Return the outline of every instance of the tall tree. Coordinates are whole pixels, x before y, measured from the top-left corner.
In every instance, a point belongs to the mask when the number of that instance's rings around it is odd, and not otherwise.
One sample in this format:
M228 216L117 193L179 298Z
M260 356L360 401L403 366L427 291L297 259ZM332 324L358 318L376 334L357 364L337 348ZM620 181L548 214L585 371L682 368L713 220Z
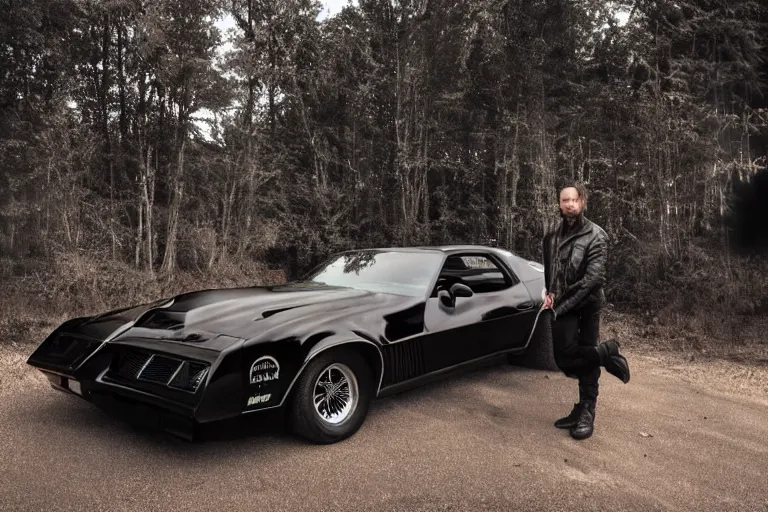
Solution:
M164 254L160 271L166 273L172 273L176 265L177 239L184 201L185 179L185 160L194 114L204 108L217 108L223 105L216 89L220 84L218 73L212 63L221 37L212 22L218 15L218 8L215 0L199 0L191 1L165 0L148 4L143 20L147 31L143 50L158 57L158 70L155 78L161 97L167 101L163 114L172 120L172 137L169 144L173 158L170 163L167 184L169 200Z

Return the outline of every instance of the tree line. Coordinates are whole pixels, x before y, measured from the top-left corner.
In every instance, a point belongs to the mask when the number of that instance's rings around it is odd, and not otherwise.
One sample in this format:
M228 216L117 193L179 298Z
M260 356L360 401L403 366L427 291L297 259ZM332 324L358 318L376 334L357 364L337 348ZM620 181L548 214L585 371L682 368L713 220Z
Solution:
M753 0L471 0L362 0L329 19L319 20L320 2L307 0L3 0L0 27L0 256L11 275L25 261L45 261L73 251L95 259L125 262L151 275L172 275L177 269L210 271L230 261L264 261L298 275L334 251L355 247L455 243L493 243L538 260L542 235L557 219L557 185L563 177L583 180L591 192L587 213L611 234L612 271L624 279L611 292L616 300L626 299L673 272L693 274L691 257L715 249L717 268L729 268L733 245L751 235L733 227L734 190L758 176L768 152L768 102L765 97L768 6ZM223 33L216 26L221 18L233 20L233 30Z

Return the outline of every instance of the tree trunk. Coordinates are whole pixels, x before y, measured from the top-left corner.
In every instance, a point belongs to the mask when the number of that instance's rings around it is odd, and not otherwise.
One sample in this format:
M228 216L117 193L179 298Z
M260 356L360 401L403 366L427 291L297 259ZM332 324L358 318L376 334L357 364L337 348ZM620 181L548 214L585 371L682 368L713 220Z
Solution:
M135 268L139 269L141 264L141 251L143 234L144 228L143 224L144 210L144 204L141 198L137 209L138 218L135 243L134 264Z
M147 150L146 155L146 160L142 170L141 181L142 207L144 212L145 222L144 228L145 232L146 247L145 251L146 257L146 268L152 275L154 272L154 237L153 214L155 187L155 168L152 163L152 146L150 145ZM141 222L139 228L139 238L141 238Z
M124 53L125 40L124 36L125 26L122 18L120 18L120 22L117 27L117 64L119 91L120 114L119 119L120 141L122 149L128 138L128 121L126 107L126 87Z
M178 155L177 169L173 181L173 191L171 204L169 210L169 216L167 228L166 245L164 256L160 272L164 274L172 275L175 269L176 261L176 251L179 216L183 200L183 195L184 183L183 179L184 161L184 155L186 144L186 136L183 135Z

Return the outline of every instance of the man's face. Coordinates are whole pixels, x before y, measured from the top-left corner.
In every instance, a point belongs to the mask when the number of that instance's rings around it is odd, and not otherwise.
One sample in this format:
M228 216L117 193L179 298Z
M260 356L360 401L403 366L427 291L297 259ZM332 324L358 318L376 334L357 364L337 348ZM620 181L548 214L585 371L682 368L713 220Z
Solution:
M576 188L570 187L563 189L560 193L560 210L565 217L569 219L575 219L582 212L584 204L583 203L583 199L580 197Z

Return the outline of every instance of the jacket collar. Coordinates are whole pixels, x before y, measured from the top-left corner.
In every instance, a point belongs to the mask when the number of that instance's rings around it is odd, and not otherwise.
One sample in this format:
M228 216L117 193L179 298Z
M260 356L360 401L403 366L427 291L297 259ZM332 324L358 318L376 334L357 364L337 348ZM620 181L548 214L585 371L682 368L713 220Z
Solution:
M566 233L565 231L567 223L566 219L563 217L558 227L560 240L559 244L559 248L571 241L590 232L593 224L586 218L582 212L577 218L576 223L573 228Z

